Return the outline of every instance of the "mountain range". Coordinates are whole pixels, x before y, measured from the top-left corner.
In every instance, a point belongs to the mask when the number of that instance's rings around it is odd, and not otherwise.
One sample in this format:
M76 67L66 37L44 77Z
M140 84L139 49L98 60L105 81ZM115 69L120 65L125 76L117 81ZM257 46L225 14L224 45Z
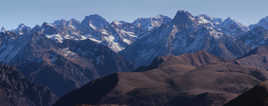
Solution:
M174 18L162 15L144 18L139 18L132 22L118 21L109 22L101 16L96 14L87 16L81 21L75 19L65 20L57 20L51 23L44 22L42 25L38 25L31 27L22 24L13 30L5 30L3 27L0 32L0 62L16 68L31 82L35 84L48 87L48 91L56 97L60 98L55 105L58 106L78 105L82 104L99 105L111 104L137 106L146 106L151 105L162 106L166 104L170 105L195 106L218 106L223 105L268 78L267 75L268 64L267 60L268 46L268 20L267 16L255 24L247 26L231 18L224 19L211 17L203 14L195 16L187 11L181 10L176 13ZM51 102L45 105L51 105Z
M116 21L109 23L102 17L96 14L94 15L86 16L81 22L74 19L68 20L58 20L52 23L43 23L42 25L38 25L32 28L22 24L18 26L15 30L2 30L0 33L0 62L14 66L22 70L26 77L33 82L47 86L58 96L62 96L73 89L78 88L90 81L103 76L116 72L132 71L135 67L122 56L118 52L126 47L139 38L143 34L155 29L161 26L161 24L167 23L172 20L169 17L160 15L155 17L145 18L140 18L132 23L121 21Z

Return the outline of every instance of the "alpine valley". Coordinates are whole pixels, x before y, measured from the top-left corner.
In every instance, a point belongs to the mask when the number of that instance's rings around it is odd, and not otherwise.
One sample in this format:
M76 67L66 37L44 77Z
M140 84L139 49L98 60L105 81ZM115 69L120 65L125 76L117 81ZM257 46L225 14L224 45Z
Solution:
M173 18L162 15L137 19L132 22L118 21L109 22L101 16L96 14L87 16L82 20L71 19L69 20L57 20L51 23L44 22L42 25L37 25L33 27L29 27L23 24L12 30L1 29L0 34L0 106L111 106L226 106L267 106L268 100L267 86L268 74L268 17L261 19L258 23L247 26L231 18L224 19L201 15L194 16L189 11L179 10Z

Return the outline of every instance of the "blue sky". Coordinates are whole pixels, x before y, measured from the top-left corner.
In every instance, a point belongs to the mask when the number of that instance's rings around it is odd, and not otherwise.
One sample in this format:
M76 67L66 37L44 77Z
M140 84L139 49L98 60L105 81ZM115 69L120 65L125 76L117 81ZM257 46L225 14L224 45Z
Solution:
M75 18L81 20L84 18L82 17L92 14L98 14L104 16L108 21L117 20L123 20L131 22L138 17L144 17L155 16L161 14L169 16L173 18L177 10L186 10L190 12L195 15L202 14L206 14L210 16L224 18L228 17L232 17L237 20L245 24L249 24L256 23L260 19L268 15L268 0L1 0L0 11L0 26L4 26L10 29L14 28L18 25L22 23L32 26L46 22L52 22L58 19L66 19Z

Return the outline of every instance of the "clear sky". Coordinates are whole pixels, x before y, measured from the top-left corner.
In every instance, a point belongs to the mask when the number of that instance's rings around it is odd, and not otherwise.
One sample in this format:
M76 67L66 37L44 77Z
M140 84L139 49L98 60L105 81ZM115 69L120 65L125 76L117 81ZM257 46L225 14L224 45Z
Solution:
M18 25L22 23L32 26L46 22L52 22L58 19L66 19L75 18L79 20L82 20L84 16L92 14L98 14L104 17L109 21L116 20L123 20L131 22L138 17L142 17L155 16L161 14L169 16L173 18L177 10L186 10L190 12L195 15L202 14L206 14L210 16L224 18L231 17L245 24L249 24L256 23L260 19L268 15L268 0L1 0L0 4L0 26L4 26L10 29L14 28Z

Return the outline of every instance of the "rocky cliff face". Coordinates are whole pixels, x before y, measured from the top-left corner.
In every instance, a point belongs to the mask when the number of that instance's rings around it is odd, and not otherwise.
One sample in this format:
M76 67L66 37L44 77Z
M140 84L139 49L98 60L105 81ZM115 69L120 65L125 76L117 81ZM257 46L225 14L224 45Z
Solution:
M3 106L50 106L55 102L56 98L56 97L47 87L43 87L38 85L36 85L26 79L22 73L18 72L17 71L15 68L7 66L8 65L0 65L0 105Z

